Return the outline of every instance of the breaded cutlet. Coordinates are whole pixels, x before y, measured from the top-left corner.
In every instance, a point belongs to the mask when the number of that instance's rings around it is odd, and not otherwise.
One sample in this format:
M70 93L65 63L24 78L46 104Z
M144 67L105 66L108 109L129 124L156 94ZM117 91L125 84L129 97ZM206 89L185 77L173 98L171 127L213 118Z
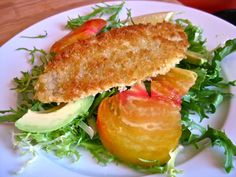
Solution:
M92 95L108 90L113 87L119 87L130 86L145 79L166 73L183 59L188 46L188 40L183 28L178 25L167 23L160 23L155 25L148 24L144 25L143 24L127 26L111 30L86 40L79 41L67 47L62 51L56 55L55 59L48 63L43 74L39 78L35 86L36 91L35 98L45 103L54 102L70 102L87 96Z

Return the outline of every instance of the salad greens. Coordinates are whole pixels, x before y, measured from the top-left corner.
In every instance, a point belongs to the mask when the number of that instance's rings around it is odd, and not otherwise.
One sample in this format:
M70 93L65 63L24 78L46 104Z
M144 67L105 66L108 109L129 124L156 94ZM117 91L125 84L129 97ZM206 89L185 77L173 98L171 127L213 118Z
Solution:
M193 25L190 21L183 19L177 19L176 23L183 26L187 35L190 44L189 51L197 53L207 61L199 64L189 62L188 59L182 61L178 67L194 71L198 76L196 83L182 99L182 108L181 112L182 118L182 136L180 140L180 144L185 145L195 145L197 148L199 142L205 139L210 139L212 146L219 146L225 149L225 168L226 172L230 172L233 167L233 157L236 156L236 147L224 132L213 128L209 126L207 127L202 126L201 123L204 119L208 119L209 113L215 113L218 106L225 99L233 96L225 88L236 85L236 81L232 81L226 82L222 76L220 63L223 58L236 50L236 39L229 40L221 47L216 48L213 52L208 51L205 45L206 41L202 36L202 30L198 27ZM105 164L112 161L119 161L115 157L106 150L102 144L97 134L92 137L85 129L92 128L96 134L96 124L97 108L103 99L118 93L118 88L113 88L107 91L96 95L93 103L88 112L83 116L79 116L66 126L54 131L46 133L34 133L24 132L14 133L15 141L15 145L20 148L25 152L30 152L35 156L37 153L37 149L42 149L48 152L53 152L60 158L65 157L73 161L79 160L80 154L77 147L86 148L96 158L99 163ZM30 57L29 62L33 67L31 71L27 72L22 72L21 78L14 78L15 89L19 96L20 101L17 109L1 110L0 123L7 122L14 122L27 112L28 109L35 111L47 110L57 105L56 103L44 104L33 98L34 92L34 85L47 63L54 57L53 53L48 54L44 50L35 48L31 49L21 48L16 49L28 52ZM124 5L124 1L121 4L115 5L104 4L104 6L96 5L90 14L73 19L69 19L66 26L68 28L73 29L81 25L86 21L92 18L105 15L109 16L107 20L108 24L104 31L114 28L124 26L126 22L121 22L118 16ZM137 170L149 173L166 173L174 177L179 171L175 169L174 162L176 155L179 151L179 147L175 151L170 153L171 159L167 164L161 165L157 162L154 166L147 168L127 164ZM144 84L149 95L150 95L151 81L144 81ZM195 120L190 116L195 113L199 116L199 120ZM128 9L127 19L131 18L131 13Z
M198 27L193 25L189 20L183 19L178 19L177 18L176 23L184 27L185 29L186 34L188 35L188 39L190 44L189 50L192 51L205 55L207 55L209 53L206 48L204 44L205 44L206 40L207 39L203 39L202 34L203 33L202 29Z
M130 18L132 22L131 15L131 11L130 9L126 9L127 11L127 19L123 21L122 22L119 18L119 14L123 8L125 2L124 0L121 4L115 5L111 5L104 3L103 2L103 6L99 5L94 5L96 6L92 8L93 10L92 12L84 16L80 16L80 15L76 18L71 19L70 17L66 25L66 28L73 29L81 25L85 22L93 18L100 18L103 16L108 16L106 20L108 24L103 30L103 31L107 31L113 28L117 28L121 27L125 25Z
M175 161L178 154L183 150L183 146L181 145L179 145L175 150L170 152L169 154L170 156L170 160L164 165L160 165L158 161L156 161L156 164L150 167L147 167L145 168L141 166L137 165L127 165L134 169L141 172L146 173L154 174L155 173L167 174L170 177L176 177L176 175L182 173L182 170L176 169L175 165ZM150 161L142 159L139 160L143 160L141 161L149 163Z
M79 117L74 120L70 124L55 131L50 132L46 133L36 133L22 132L14 134L16 141L15 145L18 147L20 146L26 153L30 149L32 154L32 150L36 154L38 149L42 149L48 152L54 152L59 158L66 157L73 162L78 161L80 157L80 154L77 147L82 147L90 151L93 156L97 159L99 163L105 164L114 159L114 158L104 147L99 139L97 135L91 139L88 134L79 127L79 123L85 118L83 117Z
M181 139L181 143L185 145L191 144L195 144L200 141L204 139L209 138L213 146L219 146L224 148L226 157L225 162L225 168L226 172L230 172L233 167L233 158L236 154L235 153L236 147L227 136L224 132L215 129L209 126L207 129L199 124L205 118L209 118L207 114L210 113L215 113L217 108L222 102L225 98L229 98L233 96L231 93L225 91L223 88L226 88L230 86L235 86L235 81L230 81L228 82L224 81L221 71L220 61L225 57L236 50L236 39L229 40L221 47L216 48L210 56L204 44L206 40L202 40L202 30L199 29L199 27L194 26L187 20L178 19L177 23L185 27L185 31L188 37L190 44L189 50L192 51L201 53L206 58L208 58L208 62L201 65L197 65L189 63L184 59L179 65L179 67L191 70L197 73L198 77L196 82L194 86L190 89L188 93L182 100L182 111L181 109L182 119L183 131ZM200 119L196 124L190 115L193 113L197 113ZM198 134L191 133L196 129L200 133Z
M27 38L31 39L40 38L46 38L48 34L47 31L44 31L45 34L40 34L36 36L21 36L21 38Z
M151 96L151 81L149 80L147 80L143 82L146 90L150 98Z
M35 94L34 85L38 78L41 73L43 72L44 68L48 62L49 61L54 57L54 53L47 54L44 50L33 47L33 49L21 48L15 49L18 50L28 51L30 57L29 62L33 67L31 71L21 72L22 76L20 78L16 77L13 80L15 87L16 88L12 88L12 90L16 90L19 96L20 103L17 107L16 109L11 108L7 110L0 111L1 114L9 113L6 115L1 115L0 118L0 123L8 121L10 122L14 122L21 117L26 113L29 108L33 111L40 111L49 109L57 105L54 103L48 104L44 104L40 102L37 100L33 99L33 95ZM36 65L36 62L40 64Z

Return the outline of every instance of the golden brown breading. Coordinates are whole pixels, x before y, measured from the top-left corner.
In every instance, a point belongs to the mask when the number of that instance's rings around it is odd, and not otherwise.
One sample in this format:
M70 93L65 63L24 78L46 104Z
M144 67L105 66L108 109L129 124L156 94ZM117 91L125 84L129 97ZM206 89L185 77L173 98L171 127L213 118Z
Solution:
M159 74L165 74L181 60L185 57L185 52L188 46L187 38L182 27L169 23L162 23L155 25L150 24L144 25L141 24L137 25L123 27L118 29L114 29L90 39L77 42L69 46L57 55L55 59L48 64L44 72L40 77L35 87L36 91L35 97L42 102L67 102L98 93L109 89L113 87L119 87L128 86L140 81Z

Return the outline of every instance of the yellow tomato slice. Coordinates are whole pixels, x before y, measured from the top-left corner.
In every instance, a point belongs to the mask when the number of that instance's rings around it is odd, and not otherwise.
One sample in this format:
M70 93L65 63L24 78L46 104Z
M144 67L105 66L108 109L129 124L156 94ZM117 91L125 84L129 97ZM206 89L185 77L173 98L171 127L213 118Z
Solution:
M151 98L147 93L143 84L136 84L131 89L106 99L100 104L98 111L97 125L100 138L105 147L113 154L119 158L123 162L146 166L150 166L158 161L161 165L165 163L170 159L169 152L175 149L178 144L181 133L181 117L180 113L182 96L186 94L188 90L194 83L196 78L196 74L190 71L179 69L173 69L164 76L161 76L154 78L151 84Z

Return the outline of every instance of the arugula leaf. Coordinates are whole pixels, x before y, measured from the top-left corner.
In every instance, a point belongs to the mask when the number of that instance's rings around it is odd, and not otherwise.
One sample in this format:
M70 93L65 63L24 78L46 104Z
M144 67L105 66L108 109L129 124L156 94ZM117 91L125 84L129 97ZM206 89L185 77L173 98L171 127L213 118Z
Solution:
M99 5L94 5L96 6L92 8L93 10L92 12L84 16L80 16L80 15L76 18L73 19L69 18L66 27L70 29L73 29L81 25L88 20L89 20L95 17L100 17L104 15L110 15L107 20L108 24L108 26L104 29L107 30L108 30L112 28L119 27L125 25L119 20L118 16L121 11L123 8L125 1L124 1L117 5L111 5L104 3L103 2L103 6ZM127 15L130 16L130 10L128 10Z
M43 72L44 68L48 62L49 61L55 56L53 53L47 53L43 50L41 49L37 49L35 46L32 50L25 48L19 48L16 50L24 50L28 52L30 56L30 60L29 61L31 65L34 65L32 69L31 68L31 72L20 72L22 73L22 77L20 78L14 78L14 83L15 81L16 87L12 89L15 90L23 97L23 101L30 102L32 101L32 96L34 93L34 87L35 83L38 79L39 75ZM42 64L39 65L35 65L36 59ZM38 54L39 52L39 56Z
M225 168L226 172L230 172L233 167L233 156L236 156L236 147L223 131L214 129L210 127L206 128L202 126L197 122L192 119L191 114L197 113L200 118L199 122L201 122L204 118L208 118L208 113L214 113L219 104L221 104L224 99L232 97L232 94L225 91L221 88L227 88L230 86L235 86L236 81L232 81L226 82L222 76L220 63L223 59L225 57L236 50L236 39L226 41L224 45L215 49L212 53L209 53L204 45L206 40L204 40L202 36L202 32L200 28L193 25L187 20L180 19L176 22L183 26L188 37L190 45L189 50L192 51L197 52L205 56L209 61L200 65L192 64L183 60L178 66L185 69L191 70L197 73L198 77L196 81L194 86L190 89L187 95L183 97L182 102L182 107L181 111L182 119L182 135L180 140L181 144L186 145L192 144L198 147L198 142L204 139L209 138L213 146L219 146L224 148L225 154Z
M19 36L22 38L28 38L32 39L39 38L46 38L48 34L46 30L45 32L44 30L45 34L41 34L36 36Z
M29 52L29 54L31 57L29 60L30 63L33 64L35 63L36 54L38 53L42 55L40 58L39 58L42 63L45 64L48 62L47 59L48 55L47 57L48 54L42 49L38 49L35 47L34 46L32 50L30 49L25 48L21 47L23 48L18 48L15 50L24 50L28 52ZM49 55L54 55L52 54L51 54Z
M109 97L118 93L118 88L113 88L107 91L101 92L103 93L98 93L95 97L95 98L89 110L89 114L88 117L92 117L92 116L96 117L97 113L97 109L101 102L101 101L107 97Z
M235 81L225 82L223 77L222 77L220 61L227 55L231 53L236 50L236 39L226 41L225 45L216 49L212 53L214 54L209 54L205 46L205 41L202 36L202 30L198 27L194 26L190 21L181 19L179 19L175 22L183 26L187 34L190 45L189 50L200 53L206 56L209 60L209 61L200 65L196 65L185 61L185 60L181 61L178 67L185 69L191 70L197 73L198 77L194 86L190 90L188 94L188 100L183 99L182 109L185 114L189 115L194 112L198 114L201 121L205 118L208 118L207 113L213 113L216 111L216 107L222 102L224 98L228 98L232 97L232 94L228 93L221 89L222 87L226 88L230 86L235 85ZM199 47L194 47L196 45Z
M14 122L24 115L27 111L27 110L23 108L19 108L15 110L14 109L6 110L6 112L1 111L0 113L3 114L7 112L12 114L5 115L1 115L0 118L0 123L7 122Z
M145 88L150 98L151 96L151 81L145 80L147 81L143 81Z
M57 104L53 103L49 104L44 104L34 99L33 98L34 92L35 94L34 86L39 76L43 71L45 66L54 56L54 54L47 54L44 50L40 49L38 49L34 47L33 50L32 50L25 48L19 48L16 50L23 50L29 52L30 57L29 61L31 65L35 64L37 58L37 60L42 64L38 65L34 65L30 72L21 72L22 74L23 75L19 78L15 77L13 80L16 87L11 89L15 90L18 94L20 102L20 105L18 105L17 109L11 109L7 111L3 112L5 111L0 112L2 114L9 113L11 114L5 115L0 115L0 123L7 122L14 122L24 115L27 111L29 109L36 111L46 110L51 108L55 106ZM39 55L35 55L38 54L39 52Z
M81 25L88 20L89 20L96 17L100 18L100 17L105 15L108 16L107 19L107 26L103 28L102 32L108 31L113 28L118 28L126 25L129 20L132 21L131 12L131 10L130 9L126 9L127 11L127 15L126 20L122 21L119 18L119 14L122 10L124 6L125 1L124 1L117 5L111 5L104 3L103 2L103 6L99 5L95 5L95 7L93 7L93 11L90 13L84 16L80 16L80 14L77 18L71 19L70 17L67 23L66 28L72 29L72 30Z
M190 42L190 46L188 50L202 54L207 58L208 58L209 53L206 48L204 44L205 44L206 40L207 39L203 39L202 34L203 32L201 28L197 26L194 26L189 20L185 19L178 19L177 18L176 23L184 27L185 31L186 35L187 33L189 44Z
M233 144L233 143L227 136L224 131L217 130L208 126L208 128L206 132L205 133L194 140L193 141L192 143L200 142L202 140L208 138L210 139L213 146L218 146L224 148L225 154L225 162L224 164L226 172L229 173L233 167L233 156L236 156L236 145Z
M167 170L166 165L160 165L160 164L157 160L156 164L153 165L149 167L144 167L139 165L127 164L129 167L134 169L140 172L144 173L153 174L157 173L162 174L164 174L166 171Z
M224 167L227 173L228 173L232 170L233 166L233 156L236 156L236 145L234 145L232 141L229 139L225 133L219 130L210 127L209 125L207 129L206 129L202 126L198 124L190 119L186 118L188 119L182 120L183 128L181 140L180 139L181 144L188 145L192 144L198 147L197 143L205 139L210 139L211 141L212 146L218 146L224 148L225 154L225 158ZM192 133L192 130L198 130L200 134L196 134Z
M170 158L168 162L165 164L160 165L159 161L153 161L142 159L138 159L141 160L143 162L147 163L147 164L151 162L154 165L144 167L144 166L128 164L127 165L132 168L138 171L145 173L154 174L156 173L167 174L167 176L171 177L175 177L178 175L176 174L182 173L182 171L175 168L175 161L178 154L183 148L181 145L174 150L169 153L170 154Z
M213 61L220 61L226 57L228 55L235 51L236 51L236 38L231 40L226 41L226 42L223 47L220 47L214 50L214 54Z
M233 167L233 156L236 156L236 147L232 142L227 136L225 133L219 130L216 130L210 127L208 127L208 129L206 133L201 137L204 138L210 138L211 142L212 142L213 146L219 146L224 148L225 152L225 158L226 156L225 163L225 171L229 173Z

